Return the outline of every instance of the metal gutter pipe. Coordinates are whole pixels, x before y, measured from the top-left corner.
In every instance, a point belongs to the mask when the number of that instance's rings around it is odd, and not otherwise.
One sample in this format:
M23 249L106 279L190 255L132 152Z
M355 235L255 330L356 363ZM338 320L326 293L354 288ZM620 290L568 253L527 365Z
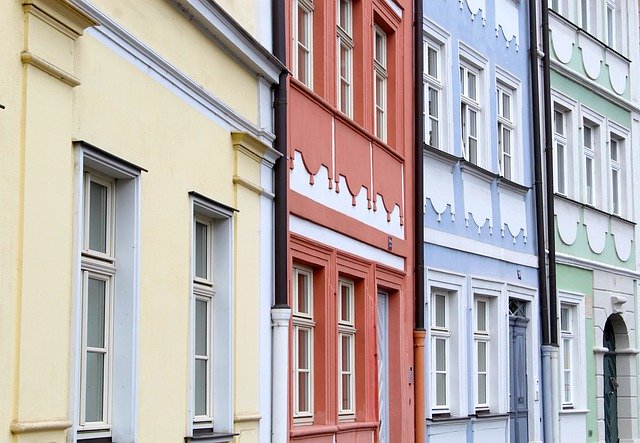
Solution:
M423 110L424 104L423 73L424 69L423 46L424 9L422 0L414 0L414 7L414 131L414 226L414 310L415 320L413 337L414 341L414 394L415 410L414 414L415 438L415 443L424 443L426 439L426 414L425 377L425 342L426 334L424 322L425 294L424 215L424 198L423 183L424 179L423 162L424 130Z

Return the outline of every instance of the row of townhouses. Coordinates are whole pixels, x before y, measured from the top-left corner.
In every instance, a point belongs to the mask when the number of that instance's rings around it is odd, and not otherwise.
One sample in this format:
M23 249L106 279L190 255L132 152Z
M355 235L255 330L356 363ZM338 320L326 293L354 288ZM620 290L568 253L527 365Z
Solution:
M640 50L638 1L628 0L2 0L0 14L0 441L10 443L215 443L640 442L640 374L638 225L640 210Z

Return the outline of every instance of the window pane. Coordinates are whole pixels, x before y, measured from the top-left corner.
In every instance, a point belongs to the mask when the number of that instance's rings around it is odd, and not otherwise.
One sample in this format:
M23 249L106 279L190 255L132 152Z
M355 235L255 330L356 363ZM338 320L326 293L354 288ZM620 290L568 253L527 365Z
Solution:
M436 371L447 371L446 364L446 339L435 339L436 349Z
M586 181L587 203L593 204L593 160L590 158L585 158Z
M487 402L487 375L485 374L478 374L477 379L478 377L478 404L486 404Z
M611 160L614 161L618 161L618 144L617 140L613 139L612 138L610 142L611 156Z
M347 372L351 371L351 337L348 335L342 335L341 339L342 343L341 369L343 371Z
M612 201L613 211L616 215L620 212L619 201L619 179L617 170L612 170Z
M502 116L505 118L510 120L511 118L510 96L508 94L504 93L502 95Z
M428 88L428 112L430 116L435 117L439 117L439 91L433 88Z
M571 339L567 338L563 339L563 353L564 369L566 370L571 368Z
M299 313L310 314L310 304L308 287L309 281L309 276L298 271L297 276L297 310Z
M376 31L375 38L375 58L383 67L386 66L385 55L385 41L384 36L377 32Z
M438 56L437 51L433 48L429 46L427 50L427 74L432 77L438 78Z
M195 226L195 267L196 277L207 279L209 277L208 272L208 246L209 242L208 237L208 227L206 224L196 221Z
M469 110L469 135L475 138L476 138L478 133L477 130L477 112L473 110Z
M107 196L108 192L107 187L98 183L90 181L89 212L89 249L94 251L107 253L106 247L107 243Z
M584 128L584 146L588 148L592 148L593 147L592 142L592 130L590 127L586 126Z
M431 146L435 147L439 147L439 125L438 121L430 117L429 122L429 135L428 144Z
M307 372L298 372L298 412L306 412L310 411L309 404L309 378L310 374Z
M351 382L351 374L342 374L342 398L341 409L346 410L351 410L351 392L350 388Z
M298 57L297 76L300 81L306 84L308 83L307 72L307 52L304 47L300 45L298 48Z
M195 409L195 415L207 415L207 360L195 360L195 381L194 385Z
M195 353L199 356L208 356L208 352L207 323L208 311L207 307L208 303L203 300L196 300L195 325Z
M564 194L566 193L565 186L565 145L558 143L556 146L556 154L558 176L557 177L557 188L559 193Z
M440 327L446 327L446 297L443 295L437 294L439 295L435 295L435 326Z
M446 390L446 384L447 382L446 378L446 374L442 373L438 373L436 376L436 405L446 405L447 401Z
M477 83L477 77L474 73L468 72L467 79L468 77L468 92L467 96L471 99L476 100L477 96L477 87L476 89Z
M569 308L565 307L561 307L561 331L569 331L570 312Z
M559 134L564 135L564 116L562 112L556 110L555 112L554 110L554 124L555 132Z
M100 422L104 420L103 415L104 385L104 354L95 352L87 352L86 359L86 379L85 402L85 422Z
M469 139L469 160L471 163L478 164L478 153L477 140L475 139Z
M351 288L346 285L341 285L341 316L340 321L350 323L352 322L351 309L352 309L351 302Z
M478 331L487 331L486 324L486 302L480 300L476 302L477 314L477 321L476 326Z
M571 372L569 371L564 371L564 401L565 403L569 403L572 401L571 396Z
M87 307L87 347L105 348L105 325L106 319L105 314L106 298L106 282L102 280L96 279L89 277L88 282Z
M309 337L310 331L306 329L298 328L298 369L309 369L309 347L310 343Z
M478 372L487 372L487 342L483 341L477 341L477 363L478 369L477 367Z
M340 0L339 15L339 25L342 29L348 33L350 33L350 2L346 0Z

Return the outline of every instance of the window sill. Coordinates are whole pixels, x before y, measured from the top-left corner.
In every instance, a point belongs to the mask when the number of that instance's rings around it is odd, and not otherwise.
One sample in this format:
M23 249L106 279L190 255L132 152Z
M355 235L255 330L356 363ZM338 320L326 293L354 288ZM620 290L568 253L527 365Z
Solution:
M470 174L475 176L482 180L487 182L491 182L500 178L499 175L488 170L483 167L470 162L462 157L460 160L461 168L462 172Z
M204 433L197 435L192 436L188 436L184 438L185 442L216 443L231 442L233 438L240 434L230 433L217 433L212 431L210 432Z
M509 417L509 413L493 413L489 410L484 411L478 411L473 415L471 416L474 421L484 421L499 420L504 419Z
M110 436L106 437L90 437L84 438L79 434L76 440L80 443L112 443L112 439Z
M427 144L423 144L423 153L431 157L436 158L452 165L465 160L461 157L459 157L444 150L431 146Z
M427 419L427 422L436 423L450 423L467 421L471 420L469 416L453 416L448 412L432 412L432 417Z
M560 415L579 415L586 414L590 411L587 409L577 409L573 407L563 407L559 412Z
M351 422L342 422L335 425L314 425L294 427L289 434L292 439L312 437L331 436L341 433L357 431L372 431L378 428L378 422L363 422L353 421Z
M506 188L511 190L519 194L524 195L528 192L531 188L514 181L505 178L499 175L498 182L498 186Z

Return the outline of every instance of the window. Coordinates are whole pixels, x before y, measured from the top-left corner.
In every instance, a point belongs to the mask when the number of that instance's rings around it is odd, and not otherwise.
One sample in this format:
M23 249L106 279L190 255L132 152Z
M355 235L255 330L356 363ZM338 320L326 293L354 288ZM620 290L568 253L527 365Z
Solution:
M296 0L295 4L294 13L295 52L294 53L294 76L309 88L313 88L313 58L312 54L313 22L313 0Z
M338 365L339 369L338 378L338 407L340 418L355 418L355 338L356 334L355 321L355 309L354 284L351 280L339 279L338 319Z
M433 394L432 399L433 409L435 413L440 412L446 412L449 408L449 378L448 373L450 336L451 338L449 319L448 295L444 292L433 292L431 296L431 326L432 378Z
M374 95L375 103L375 133L377 137L386 142L387 134L387 80L388 76L387 69L387 37L383 30L379 27L375 25L374 40L374 85L375 91Z
M561 342L562 374L563 387L562 396L562 402L563 408L568 408L573 407L574 395L573 396L574 386L574 339L573 320L575 307L565 304L561 304L560 317Z
M190 348L190 403L189 412L192 425L187 438L210 434L214 432L224 436L231 432L233 425L233 412L229 406L231 404L233 308L232 278L233 272L232 252L233 229L232 224L233 210L192 191L191 196L192 209L191 234L191 298L190 307L191 315Z
M611 133L609 144L610 152L609 151L610 162L610 168L609 181L611 200L611 205L610 209L613 214L621 215L621 150L623 142Z
M553 125L553 147L555 154L555 174L554 179L555 187L555 191L563 195L567 195L567 183L566 170L567 160L566 160L568 141L567 140L567 113L563 110L556 106L554 110Z
M294 375L293 380L294 410L294 418L295 422L310 421L313 415L313 336L315 324L313 313L313 270L298 266L293 267L293 322L293 365Z
M500 174L506 179L510 180L514 180L514 172L515 167L514 160L515 134L515 122L513 105L514 101L514 92L503 85L498 84L497 91L497 106L498 114L497 118L498 132L498 147L499 151L498 155L499 169Z
M489 301L484 298L475 298L475 316L474 341L475 347L474 352L475 358L476 396L475 400L476 410L489 410L489 370L488 363L490 360L489 350L491 337L489 333Z
M74 440L97 439L109 439L113 436L129 441L135 439L134 424L136 420L134 407L136 355L138 280L139 258L137 253L139 216L140 168L119 160L108 154L79 142L75 144L76 150L78 205L77 277L75 281L74 328L73 349L74 354L73 377L78 383L71 386L73 405Z
M115 228L115 180L93 171L87 170L84 174L84 215L82 263L82 340L79 430L96 437L95 432L110 435L112 403L111 391L112 343L113 332L112 309L114 296L115 258L114 236Z
M425 104L424 108L425 116L425 141L428 145L439 149L443 149L442 138L442 104L444 93L444 78L442 58L442 47L428 38L424 43L424 52L425 56L424 67L424 84Z
M616 7L615 2L616 1L608 0L606 2L606 15L605 19L606 27L606 36L605 43L610 47L615 48L616 44L615 38L616 36L615 10Z
M595 168L596 149L595 145L596 135L596 128L585 121L583 127L583 145L584 167L584 181L585 203L591 205L595 205Z
M482 109L479 96L480 93L479 84L480 73L478 69L466 64L461 59L460 66L461 112L461 127L463 154L465 159L470 162L477 165L482 165L483 152L481 152L482 148L480 141L480 135L481 115Z
M592 0L580 0L580 26L588 32L593 32L592 21L594 19L593 15L592 6Z
M351 0L338 0L337 23L337 35L338 61L337 65L338 69L338 89L337 93L338 99L338 109L349 117L353 117L353 50L354 46L352 26L352 4Z

